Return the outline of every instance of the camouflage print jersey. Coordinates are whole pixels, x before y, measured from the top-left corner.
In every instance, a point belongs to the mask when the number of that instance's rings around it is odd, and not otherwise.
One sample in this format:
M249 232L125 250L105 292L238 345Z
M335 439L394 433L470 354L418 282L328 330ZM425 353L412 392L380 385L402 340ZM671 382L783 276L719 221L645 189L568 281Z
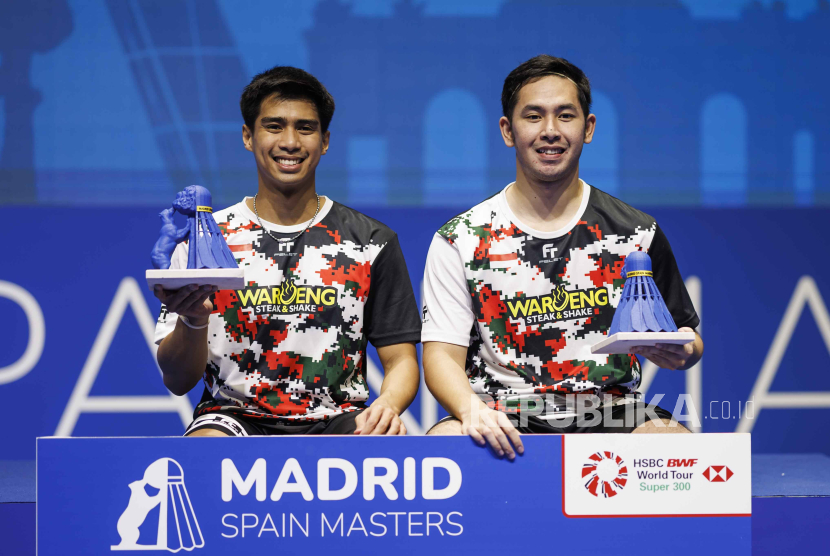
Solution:
M563 394L580 393L623 395L637 391L640 379L639 363L633 355L593 355L589 348L606 336L623 288L621 273L626 256L633 251L646 250L653 260L654 278L678 327L696 327L699 321L684 285L668 241L652 217L583 182L582 203L572 221L555 232L537 232L519 222L508 207L506 189L446 223L433 238L425 272L422 342L437 341L469 346L466 371L474 391L508 403L535 395L554 394L555 404L547 412L552 416L568 413Z
M195 412L197 416L221 409L234 411L275 423L319 420L364 407L369 394L364 375L367 339L377 346L420 341L420 316L397 237L388 227L338 203L326 199L313 226L294 242L278 243L266 233L244 201L213 215L240 267L245 270L246 288L239 290L221 290L211 298L215 308L208 325L209 356L204 378L205 393ZM162 308L156 331L156 344L176 327L177 316ZM277 238L291 238L303 230L308 223L287 227L264 223ZM187 268L187 246L182 242L174 253L171 268Z

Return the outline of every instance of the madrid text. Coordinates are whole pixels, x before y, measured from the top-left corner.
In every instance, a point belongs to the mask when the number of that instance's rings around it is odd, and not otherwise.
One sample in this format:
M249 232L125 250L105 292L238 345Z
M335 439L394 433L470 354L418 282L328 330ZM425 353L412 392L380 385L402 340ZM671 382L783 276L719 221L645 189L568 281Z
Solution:
M402 473L397 462L389 458L363 458L360 472L352 461L340 458L319 458L316 462L316 475L308 474L296 458L285 459L273 484L268 482L268 462L262 458L257 459L245 474L230 458L223 459L221 470L221 497L224 502L283 502L279 512L258 509L246 503L245 510L225 513L221 518L222 536L229 539L250 537L265 538L324 537L445 536L459 536L463 534L462 513L446 507L446 502L433 509L420 504L415 511L391 511L380 506L383 500L447 501L458 493L462 485L462 472L457 463L449 458L433 457L422 458L419 465L415 458L408 457L403 460ZM316 500L324 502L342 501L354 496L369 501L378 500L379 507L370 511L343 511L335 504L331 510L303 511L302 504ZM440 477L441 486L436 485L436 477ZM317 479L309 482L306 474Z

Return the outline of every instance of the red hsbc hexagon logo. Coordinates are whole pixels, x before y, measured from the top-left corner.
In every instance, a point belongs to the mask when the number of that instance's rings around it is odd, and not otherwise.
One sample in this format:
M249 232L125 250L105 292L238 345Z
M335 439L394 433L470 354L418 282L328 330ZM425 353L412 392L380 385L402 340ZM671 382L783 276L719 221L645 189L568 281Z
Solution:
M734 474L727 466L719 465L717 466L709 466L702 474L709 482L727 482Z

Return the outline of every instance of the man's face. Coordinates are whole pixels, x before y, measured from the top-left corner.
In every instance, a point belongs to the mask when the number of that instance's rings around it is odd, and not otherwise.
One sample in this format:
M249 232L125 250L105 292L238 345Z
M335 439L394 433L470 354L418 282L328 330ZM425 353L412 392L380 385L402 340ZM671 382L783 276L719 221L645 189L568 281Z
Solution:
M546 76L523 86L518 93L518 99L512 115L512 122L503 116L500 121L503 138L508 147L515 147L519 170L530 180L538 182L557 182L568 180L578 172L578 165L584 143L589 143L592 138L596 119L593 113L586 118L581 109L576 85L568 79L557 76Z
M321 156L327 152L329 140L329 132L322 132L318 113L313 103L305 100L286 100L273 96L263 100L253 131L243 125L243 141L246 149L254 153L257 166L260 183L287 193L314 180L315 171Z

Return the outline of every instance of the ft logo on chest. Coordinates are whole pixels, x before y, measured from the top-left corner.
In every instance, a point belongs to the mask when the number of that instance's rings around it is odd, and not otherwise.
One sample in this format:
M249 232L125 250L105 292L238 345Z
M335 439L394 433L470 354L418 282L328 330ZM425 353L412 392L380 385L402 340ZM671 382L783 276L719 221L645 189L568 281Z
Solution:
M548 244L544 244L542 250L542 258L538 263L544 263L555 262L561 259L563 257L554 257L557 249L555 248L553 242Z

